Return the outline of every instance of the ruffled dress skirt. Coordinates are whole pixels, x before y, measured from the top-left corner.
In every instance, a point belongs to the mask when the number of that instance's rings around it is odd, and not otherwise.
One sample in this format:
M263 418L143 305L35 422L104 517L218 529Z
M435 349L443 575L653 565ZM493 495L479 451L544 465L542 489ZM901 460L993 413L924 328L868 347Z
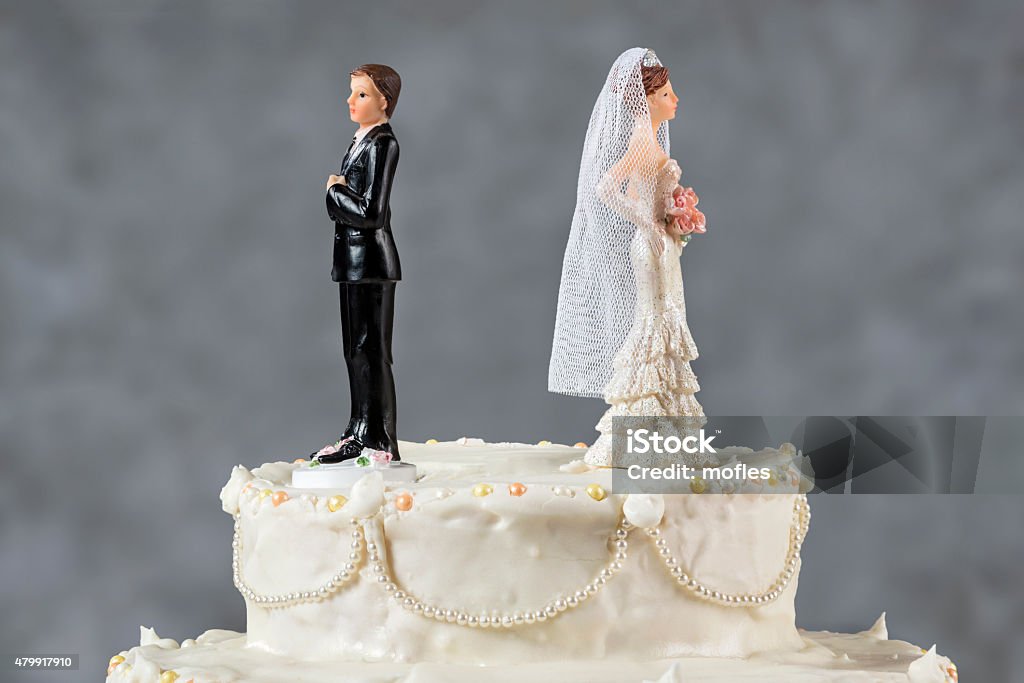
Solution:
M701 388L689 363L698 357L698 350L687 325L678 250L670 246L658 265L664 268L656 279L669 280L651 297L642 291L637 305L640 310L627 337L615 358L612 378L604 389L604 398L609 407L595 427L601 434L584 458L587 463L602 466L612 466L612 434L613 418L623 416L680 417L701 418L693 421L682 421L690 428L697 429L705 423L703 409L694 394ZM630 455L630 464L655 464L666 458L663 454L644 463L643 458Z

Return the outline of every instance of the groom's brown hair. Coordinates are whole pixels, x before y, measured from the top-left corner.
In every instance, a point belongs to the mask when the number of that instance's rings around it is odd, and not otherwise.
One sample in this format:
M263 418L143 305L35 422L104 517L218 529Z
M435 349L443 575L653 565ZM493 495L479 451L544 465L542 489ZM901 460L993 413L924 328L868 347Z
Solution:
M385 113L388 119L392 118L401 90L401 79L398 73L391 67L380 64L364 64L350 72L350 76L363 75L369 77L377 89L385 98L387 102Z

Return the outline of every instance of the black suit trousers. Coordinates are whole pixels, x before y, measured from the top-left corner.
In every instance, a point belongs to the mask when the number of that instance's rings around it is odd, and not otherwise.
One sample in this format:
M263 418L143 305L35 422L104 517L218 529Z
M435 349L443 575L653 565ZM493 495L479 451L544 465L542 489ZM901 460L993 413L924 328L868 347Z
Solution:
M344 435L356 437L367 447L391 452L395 459L399 458L396 427L396 394L392 368L392 342L395 288L397 283L393 281L375 282L339 283L339 291L343 348L349 379L351 402L351 418Z

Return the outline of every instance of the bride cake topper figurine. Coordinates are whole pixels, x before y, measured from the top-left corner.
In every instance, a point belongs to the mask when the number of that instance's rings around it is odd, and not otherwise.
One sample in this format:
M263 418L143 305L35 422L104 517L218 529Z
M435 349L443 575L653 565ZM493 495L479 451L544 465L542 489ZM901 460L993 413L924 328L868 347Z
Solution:
M680 167L670 156L668 121L674 119L679 101L669 80L669 72L650 49L633 48L618 56L595 104L584 143L574 215L564 258L549 374L549 391L571 395L602 397L610 406L597 425L600 435L584 460L591 465L611 465L612 419L617 416L704 416L695 394L700 388L689 363L699 355L687 325L679 256L692 234L705 232L705 218L696 208L698 198L691 188L679 187Z
M359 126L336 175L330 175L326 184L326 210L335 225L332 279L339 284L343 353L348 373L351 402L351 417L341 437L312 455L317 463L334 463L355 458L357 465L378 465L399 460L396 419L396 396L392 368L392 339L395 287L401 276L400 262L390 226L390 194L399 158L399 145L389 121L393 117L401 89L401 78L393 68L379 64L365 64L350 72L350 93L347 99L349 118Z

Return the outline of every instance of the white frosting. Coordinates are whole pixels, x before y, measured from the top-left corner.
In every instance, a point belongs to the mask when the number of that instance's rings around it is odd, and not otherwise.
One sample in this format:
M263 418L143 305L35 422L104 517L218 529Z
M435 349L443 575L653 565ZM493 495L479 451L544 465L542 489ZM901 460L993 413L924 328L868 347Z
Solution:
M913 683L945 683L947 675L941 662L936 650L934 643L929 650L911 664L908 670L908 679Z
M362 518L376 514L383 506L385 502L383 477L378 471L371 471L352 486L349 500L346 506L345 514L347 517Z
M381 479L370 474L349 491L321 492L316 506L302 504L304 491L287 486L292 471L303 464L273 463L252 473L270 489L288 493L288 500L276 506L254 486L240 495L241 575L256 594L275 595L316 590L351 560L350 518L362 518L367 540L377 542L397 586L427 604L474 615L533 611L585 588L613 557L609 540L622 518L625 495L609 494L600 501L587 492L591 484L611 489L611 471L603 468L575 474L559 471L580 449L563 446L490 445L468 438L462 444L401 444L404 457L420 466L421 481L384 490ZM730 608L697 598L675 582L649 537L638 530L629 535L629 552L620 572L581 605L544 622L507 629L473 629L407 611L386 593L367 564L356 577L324 601L281 607L247 603L249 645L298 658L489 664L570 659L644 659L691 655L740 657L757 651L799 648L794 612L795 576L775 602ZM635 512L648 527L661 520L661 535L682 567L703 584L725 592L757 593L768 589L785 564L795 495L794 494L635 496ZM332 492L348 496L350 502L333 514L322 502ZM395 505L399 495L411 496L412 509L402 511ZM510 495L508 487L513 481L527 487L523 496ZM474 496L474 485L491 484L491 495Z
M348 491L313 491L289 488L292 471L306 464L270 463L250 472L237 466L221 494L223 509L237 517L240 535L239 568L247 584L259 594L290 593L325 584L350 558L354 517L369 546L378 548L391 579L423 602L476 614L494 609L509 614L534 608L586 585L609 560L615 530L625 517L638 527L656 526L681 567L700 582L726 592L760 592L778 576L788 549L795 494L657 495L601 495L612 486L608 469L563 468L580 450L558 445L490 444L464 437L458 443L402 445L403 456L420 466L420 481L391 488L371 472ZM126 660L112 670L107 681L155 682L168 669L195 683L346 680L350 683L520 681L561 683L730 681L741 678L772 683L888 681L955 681L955 668L945 657L888 638L883 614L869 630L857 634L809 633L795 629L793 605L797 581L795 575L777 600L764 605L726 606L697 598L673 580L652 537L634 528L620 570L578 606L544 622L504 628L474 629L404 610L383 588L370 562L361 564L355 575L327 599L274 608L247 600L248 634L212 630L181 644L141 628L139 646L121 654ZM327 504L332 495L344 495L348 501L333 513ZM786 453L766 451L756 454L767 462Z
M153 645L136 647L120 653L126 660L108 675L107 683L157 683L162 671L175 671L181 680L197 683L326 683L336 681L348 683L490 683L688 683L732 683L740 679L768 683L954 683L957 671L949 659L936 653L934 647L926 653L904 641L879 639L865 635L799 631L800 647L787 651L761 653L740 659L705 657L664 658L641 661L569 661L538 663L527 660L508 665L482 667L450 664L349 662L306 660L276 655L246 645L246 635L216 629L200 635L191 648L167 649Z
M222 509L229 514L236 515L239 513L239 499L244 487L255 478L243 465L237 465L232 470L229 480L222 489L221 494Z
M866 631L862 632L862 635L873 637L877 639L884 640L888 639L888 633L885 619L886 613L883 611L871 628Z
M623 514L630 523L641 528L649 528L658 526L661 522L665 511L665 505L664 496L660 494L628 494L623 505Z
M180 646L175 640L167 638L160 638L156 633L155 629L140 626L140 646L154 646L163 649L175 649Z

